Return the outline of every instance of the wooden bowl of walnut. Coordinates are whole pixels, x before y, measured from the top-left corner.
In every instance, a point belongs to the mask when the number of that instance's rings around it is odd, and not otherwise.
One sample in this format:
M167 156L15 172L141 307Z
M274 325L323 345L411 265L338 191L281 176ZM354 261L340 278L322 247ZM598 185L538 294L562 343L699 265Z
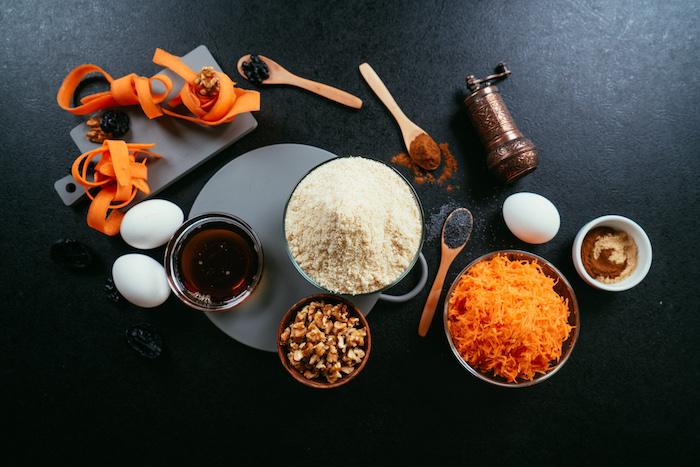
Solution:
M294 304L283 317L278 330L277 339L279 357L285 369L298 381L310 387L323 389L341 386L353 379L365 367L371 348L371 338L368 324L362 312L352 303L344 297L330 294L315 294L307 297Z

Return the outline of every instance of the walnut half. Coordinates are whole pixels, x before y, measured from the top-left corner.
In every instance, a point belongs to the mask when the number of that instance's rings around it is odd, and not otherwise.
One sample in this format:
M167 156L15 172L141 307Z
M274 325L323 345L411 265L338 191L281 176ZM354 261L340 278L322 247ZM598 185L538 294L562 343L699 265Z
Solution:
M219 91L220 82L213 67L208 67L204 66L198 74L195 83L199 88L198 93L203 96L215 96Z
M100 126L100 122L99 118L93 118L88 119L86 123L91 129L86 134L87 140L97 143L102 143L106 140L111 139L113 135L110 133L105 133Z

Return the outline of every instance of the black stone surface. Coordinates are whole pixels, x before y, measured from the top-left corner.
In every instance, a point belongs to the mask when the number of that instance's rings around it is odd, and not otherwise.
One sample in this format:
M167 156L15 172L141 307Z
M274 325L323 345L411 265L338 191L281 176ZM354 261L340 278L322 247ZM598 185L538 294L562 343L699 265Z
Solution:
M695 1L463 2L242 2L28 1L4 0L0 5L0 131L3 197L0 230L0 350L2 434L0 442L3 465L51 465L61 462L100 465L269 465L272 461L298 465L563 465L688 465L699 453L699 371L698 176L700 172L699 4ZM472 377L452 358L438 317L424 339L416 331L429 287L407 304L379 303L368 317L373 336L373 354L362 374L347 386L328 392L311 391L285 374L275 354L250 349L221 333L206 317L179 304L173 297L159 308L117 307L105 298L104 286L112 261L131 250L119 237L107 237L86 226L87 202L67 208L52 188L78 155L68 132L84 119L58 108L55 95L65 75L79 64L94 63L117 78L133 72L149 76L161 68L150 61L157 46L180 56L204 43L222 67L241 87L262 91L259 128L161 194L188 211L201 188L225 163L254 148L277 143L303 143L341 154L362 154L387 161L404 150L396 122L359 75L358 66L366 60L377 71L405 113L440 143L447 143L459 166L447 185L415 184L428 222L424 252L433 278L438 265L440 228L446 215L459 205L469 208L475 218L471 239L451 268L446 284L473 258L496 249L520 248L548 258L568 277L576 291L582 315L580 339L569 362L554 378L530 388L509 391L488 386ZM647 231L654 249L653 265L645 281L630 291L610 294L586 286L573 269L570 250L576 231L589 220L604 214L620 214L635 220ZM514 73L497 85L518 127L540 149L540 167L512 186L499 185L485 172L485 152L462 107L466 75L486 76L503 60ZM561 212L559 235L545 245L524 245L506 229L500 209L508 194L534 191L548 197ZM235 72L236 60L248 53L264 54L299 75L345 89L365 101L358 111L292 87L251 85ZM49 258L52 243L68 237L86 243L106 267L91 275L69 273ZM157 327L168 349L158 360L141 359L124 340L126 328L144 320ZM412 274L396 289L410 289ZM161 259L162 248L148 253Z

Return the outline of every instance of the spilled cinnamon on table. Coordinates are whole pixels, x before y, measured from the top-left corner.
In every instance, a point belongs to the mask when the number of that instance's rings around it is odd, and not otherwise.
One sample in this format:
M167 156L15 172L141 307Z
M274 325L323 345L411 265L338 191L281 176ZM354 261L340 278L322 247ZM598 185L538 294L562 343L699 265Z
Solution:
M443 157L444 162L442 175L436 176L432 173L423 169L413 161L409 154L405 153L398 154L391 159L392 163L402 165L411 169L414 173L414 181L419 184L428 183L435 183L439 186L443 186L447 180L449 180L457 170L457 164L456 160L449 150L448 143L442 143L438 145ZM446 187L446 191L450 192L454 189L460 187L449 184Z

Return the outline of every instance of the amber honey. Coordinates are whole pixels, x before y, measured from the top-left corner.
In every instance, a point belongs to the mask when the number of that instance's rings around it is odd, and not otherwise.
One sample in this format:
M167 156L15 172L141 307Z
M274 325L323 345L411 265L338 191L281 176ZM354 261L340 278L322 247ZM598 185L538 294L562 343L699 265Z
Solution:
M179 257L178 275L185 288L198 300L206 302L224 302L234 298L245 292L253 282L259 265L255 245L247 233L237 226L223 223L201 228L190 236L183 244Z

